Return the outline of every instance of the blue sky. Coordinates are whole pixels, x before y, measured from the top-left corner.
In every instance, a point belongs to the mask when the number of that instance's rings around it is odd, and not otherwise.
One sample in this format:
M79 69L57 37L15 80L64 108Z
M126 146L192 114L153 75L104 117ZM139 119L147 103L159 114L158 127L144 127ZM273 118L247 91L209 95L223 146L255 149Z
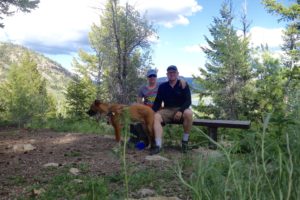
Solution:
M76 56L79 48L88 49L89 45L87 36L92 23L98 23L99 19L100 9L105 4L105 0L41 0L39 8L28 14L18 13L4 19L5 28L0 30L0 41L7 41L23 45L47 56L61 64L66 68L71 70L71 62L74 56ZM205 46L204 35L209 36L208 28L212 23L213 17L220 16L219 11L223 0L128 0L129 3L133 5L141 12L147 11L149 19L155 23L158 29L159 40L153 41L153 59L154 67L158 69L158 76L164 76L167 66L172 64L177 66L181 75L186 76L199 75L199 68L204 67L205 57L199 46ZM266 42L272 49L277 50L282 41L281 36L281 31L285 24L283 23L278 23L278 17L270 14L265 10L260 0L232 0L236 18L235 23L236 28L240 28L239 17L242 11L242 7L246 2L248 18L251 23L250 31L252 45L256 46ZM278 0L286 5L293 1L287 0ZM125 4L125 0L121 0L121 4Z

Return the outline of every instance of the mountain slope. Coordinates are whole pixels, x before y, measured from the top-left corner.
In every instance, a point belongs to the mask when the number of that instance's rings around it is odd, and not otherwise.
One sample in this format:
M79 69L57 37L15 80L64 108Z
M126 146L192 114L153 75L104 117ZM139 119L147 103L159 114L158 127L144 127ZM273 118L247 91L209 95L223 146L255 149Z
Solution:
M5 80L7 76L10 66L14 63L19 63L26 51L30 53L31 58L37 63L38 69L42 76L46 79L47 83L47 89L50 94L54 96L57 101L58 105L62 105L65 100L64 94L66 90L67 84L74 78L71 72L64 68L58 63L48 58L41 54L40 54L22 46L9 43L0 42L0 80L1 82Z

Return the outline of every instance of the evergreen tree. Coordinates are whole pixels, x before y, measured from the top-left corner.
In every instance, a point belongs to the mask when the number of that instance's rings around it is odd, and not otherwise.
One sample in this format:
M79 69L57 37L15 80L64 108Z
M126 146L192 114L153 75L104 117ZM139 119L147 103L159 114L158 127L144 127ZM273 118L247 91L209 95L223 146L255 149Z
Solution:
M30 121L34 118L40 119L44 119L46 115L49 110L49 101L46 89L46 81L42 77L39 72L37 68L37 64L31 59L29 53L26 53L23 58L19 64L13 64L10 69L6 84L5 85L6 95L6 99L9 116L11 121L16 121L21 126Z
M220 12L221 17L215 17L213 23L209 29L212 39L211 41L206 35L205 38L209 47L204 47L202 48L207 57L208 61L205 65L206 69L201 70L203 77L198 77L197 79L204 88L204 90L200 92L202 98L208 96L212 97L213 105L207 107L200 106L199 110L203 110L217 118L237 119L242 112L244 112L247 107L243 101L245 99L243 91L251 78L251 68L249 62L250 57L248 45L248 37L239 37L232 24L234 17L233 17L231 1L227 1L222 4Z
M7 15L5 16L11 15L17 11L19 10L23 12L29 12L37 7L40 1L38 0L1 0L0 3L0 20L4 19L3 18L2 15ZM4 23L0 23L0 27L4 27Z
M259 115L257 117L262 121L263 113L274 113L276 114L283 113L285 109L284 98L284 86L283 88L285 82L284 73L283 74L284 69L279 59L272 57L271 52L266 48L262 48L262 50L257 49L255 57L253 60L253 67L255 71L255 78L256 76L255 84L255 88L256 88L254 96L256 105L253 110Z
M85 116L86 112L90 105L93 100L95 100L96 91L96 87L95 86L89 77L85 75L83 78L79 78L78 76L76 81L70 83L67 89L66 97L68 106L67 111L67 112L71 117L75 117L81 118Z
M100 99L105 101L109 99L110 95L110 93L108 89L108 86L106 81L104 81L107 73L107 69L105 68L103 66L103 59L100 57L96 55L92 54L90 54L82 50L79 50L79 59L74 58L73 63L72 65L79 77L90 77L91 81L95 84L96 90L96 95L93 99ZM106 73L104 70L106 69Z
M285 29L283 38L284 42L282 49L284 52L283 62L285 67L284 72L286 79L284 86L284 90L285 102L287 105L287 111L291 113L295 113L297 118L300 119L300 56L300 1L298 0L288 6L285 6L281 3L279 3L274 0L263 0L263 3L268 11L273 14L279 15L280 17L279 21L284 21L288 22L286 29Z

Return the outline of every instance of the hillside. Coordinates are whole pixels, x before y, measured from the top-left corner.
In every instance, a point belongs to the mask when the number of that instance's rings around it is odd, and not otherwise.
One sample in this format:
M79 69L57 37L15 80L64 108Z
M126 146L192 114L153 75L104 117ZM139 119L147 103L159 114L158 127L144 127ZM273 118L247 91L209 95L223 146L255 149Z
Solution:
M184 79L189 85L191 89L192 87L192 91L194 89L201 90L202 87L198 84L196 82L193 78L194 77L182 77L180 76L181 79ZM160 77L156 80L159 82L163 82L167 81L167 77Z
M41 54L40 54L22 46L9 43L0 42L0 80L1 82L5 80L10 66L14 63L18 63L22 57L23 54L27 51L31 56L37 64L38 69L42 76L46 79L48 92L54 96L57 101L58 105L62 105L65 99L64 94L66 90L67 84L71 81L73 76L71 72L64 68L58 63L48 58Z

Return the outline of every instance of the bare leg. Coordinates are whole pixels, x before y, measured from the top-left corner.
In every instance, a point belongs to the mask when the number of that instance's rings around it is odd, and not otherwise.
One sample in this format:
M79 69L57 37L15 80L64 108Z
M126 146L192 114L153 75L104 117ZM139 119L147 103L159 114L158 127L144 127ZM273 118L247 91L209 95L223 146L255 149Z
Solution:
M190 133L192 127L193 119L192 117L193 115L192 111L190 109L186 109L185 111L184 109L183 116L183 125L184 133Z
M163 121L161 115L159 113L155 113L154 120L154 127L155 139L156 141L159 140L161 141L162 140L163 128L161 124ZM157 145L159 145L158 143Z

